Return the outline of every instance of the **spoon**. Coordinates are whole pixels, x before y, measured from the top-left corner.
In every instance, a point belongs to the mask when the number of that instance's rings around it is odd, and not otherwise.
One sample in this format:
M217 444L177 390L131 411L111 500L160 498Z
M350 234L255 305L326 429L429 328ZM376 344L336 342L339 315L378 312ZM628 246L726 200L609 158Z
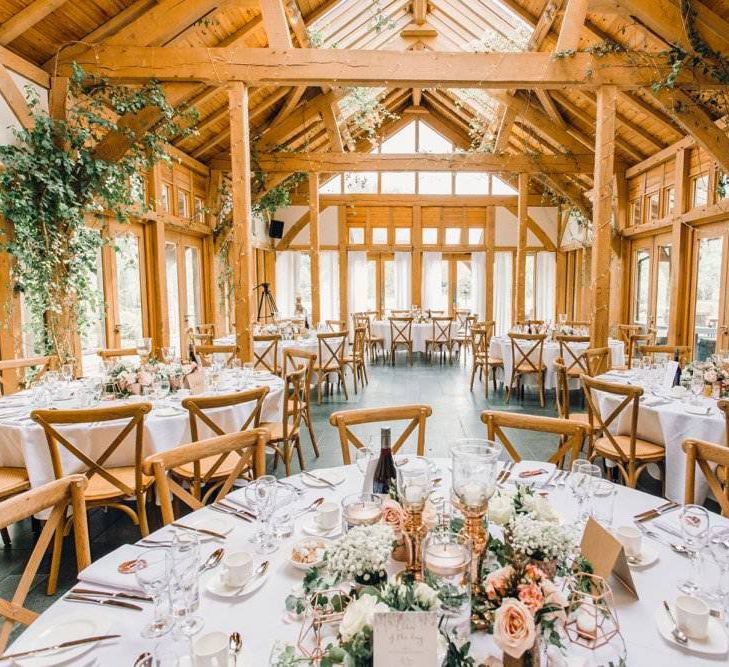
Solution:
M222 547L214 550L210 555L206 561L201 565L199 569L199 573L201 573L216 567L224 555L225 551Z
M690 555L691 551L686 546L682 544L673 543L669 546L677 553L684 555Z
M134 664L134 667L152 667L153 663L153 655L149 652L144 652L138 656L133 664Z
M233 656L234 666L235 667L237 666L237 661L238 655L242 648L243 641L241 635L236 631L231 634L229 640L229 653Z
M245 584L236 590L234 595L238 595L242 593L249 584L254 580L264 575L267 570L269 565L269 561L263 561L256 569L251 577Z
M663 603L664 607L668 614L674 626L672 634L675 639L679 644L686 645L688 642L688 638L678 627L678 625L668 603L664 599Z
M297 514L296 513L294 519L314 510L325 501L325 498L321 497L313 501L309 506L302 510Z

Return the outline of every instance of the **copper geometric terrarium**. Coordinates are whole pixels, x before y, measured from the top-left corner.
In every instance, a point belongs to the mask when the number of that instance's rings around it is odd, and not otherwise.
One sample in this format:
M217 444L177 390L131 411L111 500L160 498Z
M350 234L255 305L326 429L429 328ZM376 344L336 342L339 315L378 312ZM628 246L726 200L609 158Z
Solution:
M323 627L340 623L344 615L344 612L352 599L350 595L338 589L328 589L314 592L307 601L297 646L303 656L312 661L318 661L325 655L325 649L322 645Z

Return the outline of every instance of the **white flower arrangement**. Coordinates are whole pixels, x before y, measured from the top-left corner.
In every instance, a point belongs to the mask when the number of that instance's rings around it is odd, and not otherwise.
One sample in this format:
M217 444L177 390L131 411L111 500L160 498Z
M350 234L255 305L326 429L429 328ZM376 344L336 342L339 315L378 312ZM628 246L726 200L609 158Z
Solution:
M508 525L508 541L513 551L524 556L540 560L564 562L573 551L575 547L575 541L572 531L549 521L535 519L527 514L515 516Z
M534 519L559 525L560 516L546 497L536 495L531 487L525 486L500 488L489 502L489 520L500 526L505 526L511 522L513 518L519 515L524 516L529 516Z
M394 532L390 526L383 524L376 524L368 526L357 526L350 529L347 534L338 540L329 552L327 557L329 569L344 579L360 577L369 573L376 573L382 570L389 559L395 538Z

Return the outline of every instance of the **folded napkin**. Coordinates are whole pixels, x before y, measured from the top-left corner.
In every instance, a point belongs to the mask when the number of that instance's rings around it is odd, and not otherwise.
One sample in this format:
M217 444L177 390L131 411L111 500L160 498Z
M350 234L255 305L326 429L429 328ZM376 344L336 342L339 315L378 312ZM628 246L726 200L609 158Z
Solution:
M677 506L675 510L668 512L649 522L666 532L680 538L683 538L680 521L680 512L681 506Z
M652 407L667 404L669 400L665 398L658 396L643 396L640 400L641 405L648 407Z
M311 501L303 501L295 496L295 491L291 488L279 483L277 489L276 510L287 505L292 512L296 512L310 504ZM255 512L251 502L245 496L246 487L242 487L230 493L226 496L226 500L248 511Z
M148 550L131 544L126 544L108 554L90 565L79 573L78 581L95 586L101 586L136 592L144 592L137 582L134 573L119 573L118 568L121 563L143 557Z

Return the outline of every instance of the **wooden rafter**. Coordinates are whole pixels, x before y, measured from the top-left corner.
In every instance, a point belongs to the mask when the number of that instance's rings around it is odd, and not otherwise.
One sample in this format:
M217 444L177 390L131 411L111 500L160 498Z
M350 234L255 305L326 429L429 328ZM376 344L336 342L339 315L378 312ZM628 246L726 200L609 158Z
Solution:
M567 0L562 21L555 51L559 52L572 51L578 48L580 35L585 24L585 20L587 15L588 0Z
M556 247L554 243L547 234L531 216L530 217L527 212L526 217L526 223L527 229L535 235L543 245L546 250L555 251ZM518 219L519 215L519 211L518 206L510 206L506 208Z
M0 63L0 94L20 123L26 129L31 129L34 124L27 102L23 94L5 66Z
M0 25L0 44L5 45L9 44L26 31L30 29L66 2L68 0L35 0L28 5L9 19Z

